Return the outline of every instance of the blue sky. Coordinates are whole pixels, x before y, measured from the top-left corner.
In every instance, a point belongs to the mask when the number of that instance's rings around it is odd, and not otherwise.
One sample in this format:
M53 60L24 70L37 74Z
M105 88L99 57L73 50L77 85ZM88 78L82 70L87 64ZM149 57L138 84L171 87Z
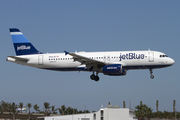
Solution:
M109 1L66 1L56 0L52 1L44 0L42 1L2 0L0 6L0 30L1 42L0 46L1 50L0 66L1 64L0 81L1 85L0 90L0 101L13 102L19 105L19 102L37 104L43 109L43 103L48 102L56 107L63 105L70 106L79 110L84 110L84 107L91 111L93 110L98 111L103 103L105 107L110 101L112 105L118 105L123 108L123 101L126 101L127 108L132 100L132 109L142 101L156 112L156 100L159 100L159 110L173 111L173 100L176 99L176 109L180 112L180 98L179 93L180 89L179 70L179 58L180 18L179 14L180 10L180 1L176 0L172 1L167 0L149 1L140 0L136 1L131 1L127 0L121 1L117 0ZM155 78L151 81L149 70L134 70L128 71L126 76L118 77L112 77L99 74L100 78L99 82L92 81L89 77L92 73L88 72L60 72L43 70L15 64L6 61L7 55L15 55L11 37L9 33L9 28L19 28L23 33L33 44L39 51L52 53L62 52L66 50L71 52L76 51L116 51L139 50L145 50L149 49L163 52L175 60L175 64L171 67L153 70Z

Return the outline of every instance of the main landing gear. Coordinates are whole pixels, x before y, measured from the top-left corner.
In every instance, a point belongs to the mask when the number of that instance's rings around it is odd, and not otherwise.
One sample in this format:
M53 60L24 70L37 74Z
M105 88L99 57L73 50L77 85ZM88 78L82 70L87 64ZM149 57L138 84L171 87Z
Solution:
M99 78L98 73L97 71L95 76L94 73L93 71L93 73L90 77L92 80L99 81Z
M150 75L151 73L150 78L153 79L154 77L154 75L152 75L153 72L151 68L150 70Z

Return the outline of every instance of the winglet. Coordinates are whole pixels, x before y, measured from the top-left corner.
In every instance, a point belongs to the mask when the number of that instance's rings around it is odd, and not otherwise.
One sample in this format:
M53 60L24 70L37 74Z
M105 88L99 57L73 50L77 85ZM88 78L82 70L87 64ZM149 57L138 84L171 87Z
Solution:
M70 53L66 51L65 52L64 50L65 54L66 55Z

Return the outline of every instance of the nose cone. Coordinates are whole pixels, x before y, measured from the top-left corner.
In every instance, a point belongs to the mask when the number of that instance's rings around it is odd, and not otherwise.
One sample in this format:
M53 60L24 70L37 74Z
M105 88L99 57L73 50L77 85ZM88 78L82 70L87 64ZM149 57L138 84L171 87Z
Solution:
M171 59L170 57L169 64L173 65L175 62L172 58Z

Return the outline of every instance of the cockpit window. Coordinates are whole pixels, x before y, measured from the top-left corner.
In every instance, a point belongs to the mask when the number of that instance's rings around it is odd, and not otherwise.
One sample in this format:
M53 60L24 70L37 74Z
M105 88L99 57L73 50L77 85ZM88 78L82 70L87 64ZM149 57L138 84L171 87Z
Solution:
M166 55L160 55L160 57L169 57Z

